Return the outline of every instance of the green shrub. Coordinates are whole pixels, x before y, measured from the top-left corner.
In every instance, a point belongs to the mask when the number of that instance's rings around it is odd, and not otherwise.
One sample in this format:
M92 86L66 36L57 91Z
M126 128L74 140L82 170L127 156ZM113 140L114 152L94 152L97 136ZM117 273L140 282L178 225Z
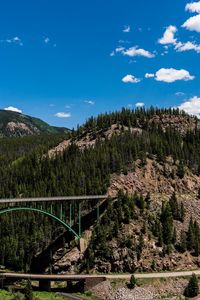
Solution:
M137 281L134 275L131 275L130 281L127 285L128 288L130 289L134 289L137 284Z

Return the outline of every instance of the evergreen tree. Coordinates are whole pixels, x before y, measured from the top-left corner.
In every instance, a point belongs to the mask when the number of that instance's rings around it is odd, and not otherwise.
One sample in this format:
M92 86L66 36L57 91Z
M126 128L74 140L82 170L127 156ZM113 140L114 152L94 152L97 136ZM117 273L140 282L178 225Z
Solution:
M180 248L182 252L185 252L187 249L187 239L186 234L182 229L180 239Z
M186 297L190 297L192 298L198 296L199 292L198 280L196 275L194 274L193 274L189 281L188 285L185 290L184 293L184 294Z
M131 275L130 281L128 285L129 290L130 289L134 289L137 284L137 281L134 275Z
M200 199L200 188L198 189L197 198ZM200 173L199 172L199 174L200 174Z
M28 300L33 300L33 292L31 283L30 279L29 281L28 279L25 287L24 294L25 298L23 299Z
M163 240L166 245L168 245L172 243L173 239L174 228L173 225L173 220L171 208L168 202L166 205L163 205L162 210L161 217L160 217L162 225L162 230Z
M185 167L183 161L179 162L179 164L177 170L177 176L182 179L184 177L185 173Z
M194 238L195 240L194 233L194 226L192 218L191 217L189 224L189 226L187 234L187 248L188 250L192 250L194 246Z

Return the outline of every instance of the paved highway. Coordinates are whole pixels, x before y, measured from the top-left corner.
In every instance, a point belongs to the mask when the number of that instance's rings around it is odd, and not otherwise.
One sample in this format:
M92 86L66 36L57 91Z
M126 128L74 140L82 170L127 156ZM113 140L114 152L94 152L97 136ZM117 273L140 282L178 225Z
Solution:
M82 300L84 299L77 296L67 293L57 293L57 295L67 297L67 299L74 300Z
M34 274L12 273L7 273L1 272L0 274L0 278L4 277L5 278L27 279L35 280L39 280L44 279L54 281L61 281L72 280L76 281L83 280L89 278L94 278L115 279L130 279L130 278L132 274L125 274L93 275L61 275L55 274L57 275L39 274ZM185 271L171 272L149 273L136 273L134 274L137 279L142 279L159 278L180 277L190 276L193 274L200 275L200 270L196 270L192 271Z

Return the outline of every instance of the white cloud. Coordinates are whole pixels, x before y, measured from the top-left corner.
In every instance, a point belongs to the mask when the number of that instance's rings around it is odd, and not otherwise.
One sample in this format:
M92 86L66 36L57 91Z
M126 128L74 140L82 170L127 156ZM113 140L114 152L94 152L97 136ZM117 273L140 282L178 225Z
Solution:
M44 40L43 40L45 44L48 44L50 42L50 38L48 37L44 37Z
M125 33L129 33L131 31L131 27L129 25L125 25L123 31Z
M131 47L127 49L124 47L118 46L115 50L111 52L110 56L114 56L116 52L117 53L120 53L125 56L133 57L137 56L141 56L149 58L151 58L155 57L155 54L141 48L138 48L138 46Z
M159 43L163 45L170 44L175 44L177 39L174 38L176 31L177 33L177 28L174 26L171 25L167 27L163 35L163 37L158 40Z
M153 78L155 75L156 74L150 73L146 73L145 76L145 78Z
M176 92L175 95L178 96L182 96L186 94L182 92L181 92Z
M15 112L22 113L22 110L12 106L10 106L5 108L4 109L4 110L9 111L11 111Z
M190 75L190 73L186 70L182 69L178 70L173 68L162 68L156 72L156 75L155 80L170 83L174 82L178 80L183 80L185 81L192 80L196 77Z
M70 118L71 117L71 113L65 112L59 112L55 114L56 117L61 118Z
M197 15L192 17L191 17L187 20L186 21L182 26L183 27L187 29L187 30L200 32L200 14Z
M175 50L179 52L181 52L193 50L197 52L198 53L200 53L200 45L198 45L192 42L189 41L185 43L178 42L175 47Z
M143 102L139 102L134 105L138 108L140 108L145 106L145 104Z
M89 100L85 100L84 102L90 105L94 105L96 103L93 101Z
M179 107L180 110L184 110L186 112L191 115L197 115L195 116L200 117L200 98L196 96L195 96L191 98L182 103Z
M188 3L185 8L187 10L194 13L195 12L200 13L200 1L198 2L196 2Z
M117 47L115 50L116 54L118 52L123 52L125 48L123 47Z
M126 75L126 76L122 78L122 82L127 83L138 83L142 80L138 78L137 78L134 76L130 74L128 75Z
M141 48L139 48L136 46L130 48L129 49L121 50L122 54L126 56L132 57L137 56L142 56L147 58L151 58L155 57L155 54L152 53L148 51Z
M21 46L23 46L23 43L21 39L17 36L16 36L12 38L8 38L4 40L0 40L1 43L15 44Z
M130 44L132 42L128 40L123 40L121 39L117 42L120 44Z

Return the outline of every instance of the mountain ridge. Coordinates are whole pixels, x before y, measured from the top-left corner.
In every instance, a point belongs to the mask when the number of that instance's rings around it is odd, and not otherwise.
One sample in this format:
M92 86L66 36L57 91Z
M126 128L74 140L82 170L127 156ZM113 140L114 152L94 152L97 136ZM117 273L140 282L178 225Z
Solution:
M0 110L0 138L5 137L12 137L27 136L31 135L50 134L57 134L62 133L69 132L69 129L66 128L51 126L47 123L38 118L33 117L16 112L3 110Z

